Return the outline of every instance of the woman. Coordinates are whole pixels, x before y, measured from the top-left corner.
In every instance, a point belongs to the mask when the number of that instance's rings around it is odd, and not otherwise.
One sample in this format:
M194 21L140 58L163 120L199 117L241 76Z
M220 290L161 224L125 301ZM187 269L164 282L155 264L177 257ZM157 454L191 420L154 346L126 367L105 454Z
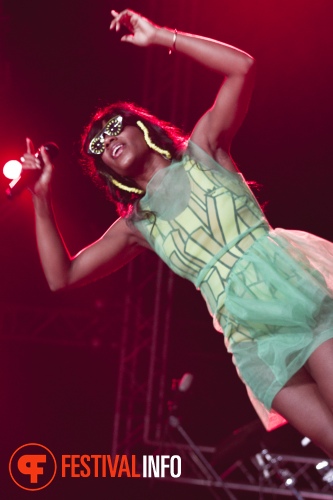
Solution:
M132 11L126 10L120 13L112 11L111 30L119 31L123 26L130 31L120 40L141 46L158 45L172 51L177 51L221 74L223 81L213 105L196 124L187 145L184 137L172 127L159 121L140 108L121 103L102 110L93 118L83 137L83 149L90 166L108 186L121 216L100 239L72 258L68 254L54 221L50 198L51 163L43 149L41 153L46 167L32 189L36 218L37 242L43 268L50 288L55 290L96 280L118 269L147 248L153 248L175 272L191 280L201 292L213 317L216 328L222 331L241 377L254 395L269 410L273 408L333 458L333 365L333 291L329 286L333 257L333 245L314 236L296 231L272 230L230 156L231 141L245 117L253 86L255 67L254 61L248 54L220 42L159 27ZM33 146L28 139L24 168L40 168L40 164L33 154Z

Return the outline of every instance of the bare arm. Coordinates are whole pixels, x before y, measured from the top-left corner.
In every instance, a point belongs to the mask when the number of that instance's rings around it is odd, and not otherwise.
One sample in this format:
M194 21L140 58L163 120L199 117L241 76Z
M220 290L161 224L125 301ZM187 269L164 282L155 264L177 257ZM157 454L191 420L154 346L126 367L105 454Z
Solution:
M252 92L254 80L254 59L244 52L236 48L218 41L181 32L176 35L175 50L188 56L199 63L221 74L223 81L212 107L199 121L193 130L192 139L204 149L217 158L221 155L228 155L232 139L245 117ZM174 31L157 26L141 16L127 9L119 14L112 10L113 19L110 28L118 31L123 24L131 33L122 37L122 41L133 43L140 46L159 45L171 49L175 38Z
M101 238L82 250L74 257L70 256L63 241L55 222L51 208L39 200L35 202L36 210L36 233L38 250L44 273L51 290L56 290L74 285L82 285L106 276L117 270L131 260L142 251L143 247L139 245L137 238L127 225L124 219L118 219L106 232Z
M56 224L52 208L50 190L50 184L52 173L52 166L46 153L42 150L42 155L45 166L42 174L36 184L32 188L32 192L35 214L37 245L43 270L50 288L56 290L73 285L84 284L95 280L111 273L124 265L141 252L143 248L140 244L139 236L127 226L125 220L121 219L115 222L101 238L78 253L75 257L70 257ZM24 168L39 168L38 162L32 152L34 147L29 139L27 145L28 153L25 155Z

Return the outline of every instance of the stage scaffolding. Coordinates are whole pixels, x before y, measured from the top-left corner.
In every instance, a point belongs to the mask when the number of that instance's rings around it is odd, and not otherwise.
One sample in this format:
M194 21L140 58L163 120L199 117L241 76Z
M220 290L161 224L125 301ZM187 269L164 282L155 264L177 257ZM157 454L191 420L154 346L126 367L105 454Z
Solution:
M170 328L172 294L174 283L174 277L161 261L157 261L153 255L143 255L129 266L128 273L128 293L126 297L123 326L121 338L120 355L112 445L112 454L130 454L144 443L148 444L161 441L165 421L166 403L166 377Z
M299 499L330 500L333 499L332 470L328 463L319 457L309 457L294 455L270 453L265 449L258 449L258 453L248 458L240 458L222 473L218 474L207 459L203 460L195 449L181 450L176 452L182 456L182 465L184 472L178 479L166 478L166 480L198 487L198 492L202 489L209 490L212 498L230 498L243 499L290 497ZM169 448L169 453L175 453L175 449ZM322 466L324 471L317 469Z

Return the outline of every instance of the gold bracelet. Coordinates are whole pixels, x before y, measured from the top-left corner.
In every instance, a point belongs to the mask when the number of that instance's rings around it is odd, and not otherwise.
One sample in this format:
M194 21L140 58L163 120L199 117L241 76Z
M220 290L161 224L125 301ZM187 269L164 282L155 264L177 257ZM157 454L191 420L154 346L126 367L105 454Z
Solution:
M178 32L177 33L177 29L174 29L173 38L172 46L170 47L169 51L169 55L172 55L173 51L174 53L176 49L175 50L175 46Z

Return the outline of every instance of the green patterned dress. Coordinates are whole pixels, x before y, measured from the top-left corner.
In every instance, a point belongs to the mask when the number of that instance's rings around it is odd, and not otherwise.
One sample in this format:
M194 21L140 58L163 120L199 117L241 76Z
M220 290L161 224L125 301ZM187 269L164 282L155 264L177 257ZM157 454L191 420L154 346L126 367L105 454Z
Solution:
M146 193L139 203L139 210L153 212L156 216L133 221L135 225L156 252L175 273L191 281L203 295L213 319L215 328L224 333L226 344L241 378L267 409L271 408L273 398L320 344L333 336L333 244L305 232L271 228L251 191L240 173L234 173L222 167L196 145L190 142L182 160L158 171L149 182Z

